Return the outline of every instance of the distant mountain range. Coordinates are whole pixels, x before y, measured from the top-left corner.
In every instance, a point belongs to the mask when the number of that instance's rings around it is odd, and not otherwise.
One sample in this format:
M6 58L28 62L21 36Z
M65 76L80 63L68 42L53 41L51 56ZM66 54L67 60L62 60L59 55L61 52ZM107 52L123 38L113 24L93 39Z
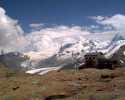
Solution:
M11 52L6 54L0 55L0 62L4 63L7 66L11 68L17 69L21 69L26 70L39 68L48 67L56 67L61 65L66 67L64 68L73 68L75 64L80 64L84 63L84 55L89 52L102 52L105 56L105 57L109 58L113 57L117 54L118 57L118 54L120 59L123 63L125 60L124 58L125 54L125 50L124 45L125 47L125 41L124 37L121 36L117 34L111 41L106 41L102 42L98 40L94 40L80 39L76 42L65 43L64 45L61 45L57 52L52 55L47 57L47 53L46 52L45 56L43 52L37 52L27 53ZM51 54L52 51L46 51ZM122 50L121 48L122 46Z
M0 57L0 63L4 64L6 67L16 70L20 70L20 69L24 70L24 67L23 69L21 65L23 61L24 63L27 59L28 61L28 57L22 54L23 53L15 52L9 52L11 53L1 54Z
M71 65L72 66L78 62L79 64L84 62L84 55L89 52L102 52L104 53L106 57L110 58L115 53L119 50L121 46L125 45L125 41L123 37L117 34L116 34L112 40L110 41L104 41L102 42L98 40L89 40L82 38L80 38L77 42L73 43L75 42L66 43L60 47L57 53L56 53L52 56L45 59L42 59L42 57L40 61L40 59L36 61L37 60L34 60L31 62L36 64L33 64L39 68L40 67L51 67L63 65L64 67L64 65L69 67L69 69Z

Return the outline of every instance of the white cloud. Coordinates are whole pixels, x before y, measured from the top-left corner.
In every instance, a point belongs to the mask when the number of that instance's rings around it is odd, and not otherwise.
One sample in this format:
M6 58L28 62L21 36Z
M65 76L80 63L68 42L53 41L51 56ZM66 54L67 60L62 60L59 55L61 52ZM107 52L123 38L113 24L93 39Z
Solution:
M44 25L43 23L33 23L28 26L30 27L32 32L34 31L38 31L45 26Z
M100 25L104 25L104 29L105 27L108 28L115 30L113 31L124 34L125 30L125 15L120 14L116 14L116 15L110 17L106 17L100 16L94 17L97 23L102 24Z
M69 41L71 42L78 39L79 37L79 36L83 35L87 35L91 33L88 32L83 30L82 27L78 26L71 27L65 26L56 26L54 27L41 29L40 31L36 31L32 32L26 36L27 40L31 42L31 44L28 48L28 50L31 46L33 50L39 51L53 48L57 46L56 44L61 43L59 44L64 43L68 41L69 43Z
M93 16L89 18L100 21L104 20L106 18L103 16Z
M24 40L23 33L24 33L22 29L18 24L18 21L13 19L6 15L6 13L4 9L0 7L0 50L3 49L5 50L3 51L10 51L20 49L20 46L21 48L24 44Z
M90 32L85 30L84 27L76 26L68 27L70 26L65 26L61 25L63 26L58 26L47 28L42 28L42 29L38 31L34 31L27 35L26 36L27 41L31 42L30 43L25 50L27 55L31 57L29 58L32 58L32 60L37 59L37 61L40 57L42 60L42 58L46 59L45 58L49 57L58 52L58 51L62 44L63 45L68 43L72 43L76 42L82 38L83 41L85 41L85 38L88 39L86 38L90 39L94 39L92 38L95 37L99 36L97 35L103 36L103 40L104 39L104 35L100 35L100 33L98 33L91 35L93 34ZM94 36L92 37L90 36ZM36 56L33 56L34 55Z
M29 25L31 28L34 27L44 26L44 24L40 23L33 23Z
M25 54L29 54L27 55L31 56L35 54L40 56L41 57L36 56L32 58L38 57L39 58L43 58L43 57L45 58L51 56L56 53L57 53L61 45L65 45L63 44L78 42L76 41L83 39L81 40L85 41L85 39L94 39L92 40L100 39L102 41L107 40L111 40L111 39L113 35L114 34L109 34L108 32L96 33L92 33L84 29L84 27L76 26L68 27L70 26L54 26L56 27L45 28L38 31L31 32L30 34L26 35L26 39L31 43L27 46L26 51L29 51Z

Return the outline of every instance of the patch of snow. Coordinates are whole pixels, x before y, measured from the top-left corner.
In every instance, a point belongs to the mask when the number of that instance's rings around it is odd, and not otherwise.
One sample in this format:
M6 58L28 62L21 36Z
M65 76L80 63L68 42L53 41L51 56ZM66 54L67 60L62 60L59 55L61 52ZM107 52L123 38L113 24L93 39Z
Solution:
M34 69L26 71L26 73L31 74L36 74L43 75L51 71L57 70L56 71L61 69L63 67L59 66L57 67L50 67L44 68Z

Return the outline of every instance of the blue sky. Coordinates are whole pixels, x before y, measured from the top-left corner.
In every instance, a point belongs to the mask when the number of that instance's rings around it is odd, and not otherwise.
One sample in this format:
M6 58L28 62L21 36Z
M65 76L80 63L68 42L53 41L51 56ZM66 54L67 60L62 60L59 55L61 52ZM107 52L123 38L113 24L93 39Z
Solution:
M112 16L115 14L125 14L125 0L1 0L0 2L0 6L2 6L6 11L8 16L9 16L14 19L18 19L21 26L25 31L29 31L29 24L36 23L43 23L47 26L50 26L54 24L61 25L69 25L69 26L73 24L76 25L84 26L87 25L95 24L95 22L94 21L89 19L89 16Z

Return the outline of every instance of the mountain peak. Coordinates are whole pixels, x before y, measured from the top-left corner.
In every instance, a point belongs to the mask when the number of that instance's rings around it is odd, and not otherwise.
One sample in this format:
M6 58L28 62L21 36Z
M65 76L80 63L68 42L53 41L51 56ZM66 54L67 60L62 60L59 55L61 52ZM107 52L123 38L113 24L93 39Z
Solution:
M122 35L118 34L116 34L112 40L112 42L118 41L121 40L125 40L125 39Z

